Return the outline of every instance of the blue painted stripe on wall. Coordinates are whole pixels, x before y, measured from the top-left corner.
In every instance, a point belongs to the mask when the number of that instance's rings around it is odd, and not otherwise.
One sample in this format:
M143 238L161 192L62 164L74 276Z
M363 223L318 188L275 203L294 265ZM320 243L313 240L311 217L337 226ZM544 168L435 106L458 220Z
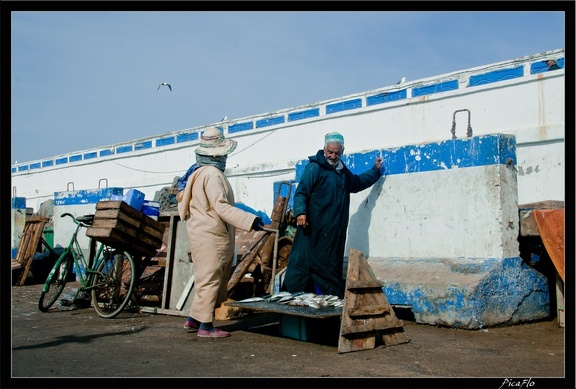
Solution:
M413 97L431 94L454 90L458 89L458 80L452 80L432 85L414 88L413 87L412 94Z
M313 109L290 113L288 115L288 122L293 121L300 120L308 118L315 117L319 116L319 108L315 108Z
M134 145L134 150L147 149L152 147L152 141L143 141L145 142L140 142Z
M189 141L193 141L198 139L198 132L192 132L194 133L181 134L177 135L176 139L177 143L185 142Z
M53 160L47 160L42 162L42 167L46 167L53 166L54 162Z
M247 122L235 124L228 127L228 133L233 133L248 130L253 129L253 123L250 121L251 122Z
M33 163L29 165L30 167L30 169L37 169L41 167L41 166L40 162L36 162L38 163Z
M110 200L114 196L123 196L123 188L103 188L95 190L86 190L70 191L54 192L54 206L71 205L77 205L94 204L101 200Z
M29 165L20 165L22 166L18 166L18 171L28 171L29 169Z
M327 105L326 108L326 114L329 114L362 107L362 98L357 98L359 99L355 99L336 103Z
M374 95L367 97L367 106L379 104L397 100L406 99L407 97L407 90L403 88L403 90L391 92L384 92Z
M516 165L516 141L514 135L495 134L468 138L456 139L433 143L411 145L390 149L374 150L369 152L343 155L342 160L353 173L359 174L372 167L376 157L382 156L384 160L382 171L384 175L391 175L443 170L500 164L506 164L509 158ZM295 173L296 181L299 181L305 167L309 163L309 159L298 162L295 167Z
M99 153L100 157L111 155L113 154L113 150L107 149L103 150L100 150Z
M68 158L67 157L63 157L63 158L56 159L56 165L64 164L68 162Z
M121 146L116 149L116 153L118 154L127 152L131 152L133 150L132 145L127 145L129 146Z
M85 160L95 158L97 157L97 152L92 152L88 153L85 153L83 157L84 159Z
M161 146L163 146L173 144L175 143L175 139L172 135L172 137L162 138L156 139L155 143L156 147Z
M538 61L533 63L532 63L530 67L530 72L531 74L535 74L549 71L545 61ZM560 58L556 60L557 63L560 68L564 68L564 58Z
M81 161L82 159L82 155L73 155L75 156L70 156L69 158L69 162L74 162Z
M278 116L278 117L263 119L256 121L256 128L266 127L269 126L283 123L285 122L284 117L285 116Z
M12 167L11 171L12 173L16 173L17 172L17 168L16 167Z
M476 86L496 82L502 81L519 77L522 77L524 72L522 65L515 68L497 70L483 74L470 76L469 81L469 86Z

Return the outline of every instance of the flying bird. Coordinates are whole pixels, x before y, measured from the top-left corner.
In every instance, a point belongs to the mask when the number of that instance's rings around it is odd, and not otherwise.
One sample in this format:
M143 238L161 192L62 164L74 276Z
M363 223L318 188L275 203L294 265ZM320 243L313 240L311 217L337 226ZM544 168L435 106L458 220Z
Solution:
M397 84L401 84L405 82L406 82L406 77L404 77L406 76L402 77L400 81L397 82Z
M171 90L169 91L172 91L172 88L170 84L163 82L164 83L160 83L157 89L157 90L161 88L159 87L165 86L169 86L167 87Z

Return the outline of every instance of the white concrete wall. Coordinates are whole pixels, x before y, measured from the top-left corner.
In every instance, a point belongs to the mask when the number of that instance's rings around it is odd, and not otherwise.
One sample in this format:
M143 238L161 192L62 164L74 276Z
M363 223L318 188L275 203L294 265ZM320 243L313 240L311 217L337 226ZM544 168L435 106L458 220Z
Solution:
M351 218L346 253L352 248L358 249L367 257L426 258L506 258L519 256L518 240L519 226L516 199L516 180L502 164L433 172L413 173L386 177L371 189L352 196L350 211ZM517 211L511 215L510 209ZM508 184L502 185L505 180Z
M547 200L564 200L565 159L564 155L565 109L564 69L530 75L530 67L550 55L563 56L563 49L410 82L400 86L395 85L321 102L229 121L224 127L229 128L235 124L287 115L319 107L319 116L228 134L239 142L238 148L229 158L226 172L235 188L237 201L270 214L273 208L273 182L294 179L294 165L323 146L323 135L330 131L339 131L345 135L347 153L450 139L453 115L456 110L467 109L471 112L471 125L474 135L501 133L515 135L517 140L518 202L523 203ZM12 188L27 199L27 205L37 210L43 201L53 198L54 192L65 190L71 183L75 189L95 189L107 184L112 187L135 188L145 193L147 199L152 199L156 191L171 184L175 176L182 175L195 160L193 150L198 144L197 140L62 164L25 170L27 163L12 167ZM524 66L524 76L470 87L470 77L502 68L519 65ZM447 80L458 80L459 89L411 98L413 89ZM367 99L380 93L392 93L400 89L407 89L407 98L375 105L366 105ZM362 99L362 107L326 115L326 106L358 98ZM135 140L131 145L149 141L155 144L156 139L203 130L203 127L176 131L156 137ZM465 137L468 118L466 113L457 113L456 137ZM98 152L103 149L115 150L123 144L76 152L55 158ZM42 161L30 161L30 167Z

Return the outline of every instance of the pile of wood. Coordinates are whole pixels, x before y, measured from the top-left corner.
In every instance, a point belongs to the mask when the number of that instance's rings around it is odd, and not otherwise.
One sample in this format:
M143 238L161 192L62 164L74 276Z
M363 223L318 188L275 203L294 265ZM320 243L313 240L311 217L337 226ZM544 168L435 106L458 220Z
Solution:
M126 203L122 201L99 201L96 205L96 210L93 223L91 227L87 228L86 235L98 241L115 248L127 251L136 255L148 257L153 257L161 247L165 229L165 224L159 222L130 206Z
M241 257L227 285L229 296L240 298L248 297L247 294L257 296L273 292L274 276L286 266L293 239L286 237L279 238L279 228L286 213L287 197L277 195L271 219L272 223L266 226L266 231L258 231L246 232L237 237L237 244ZM253 288L247 292L238 290L242 282L249 282Z

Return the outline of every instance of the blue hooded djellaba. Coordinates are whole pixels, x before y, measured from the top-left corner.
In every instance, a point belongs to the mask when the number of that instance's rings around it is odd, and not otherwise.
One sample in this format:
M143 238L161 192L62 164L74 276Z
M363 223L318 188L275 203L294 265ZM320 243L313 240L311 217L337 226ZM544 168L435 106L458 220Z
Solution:
M375 184L381 176L380 170L375 166L359 175L354 174L344 165L339 172L326 160L323 150L319 150L316 155L310 157L294 195L293 215L307 214L308 227L304 228L298 225L289 256L284 282L285 289L289 292L317 292L317 288L322 294L337 295L340 299L344 297L345 282L342 278L345 244L349 219L350 193L357 193Z

